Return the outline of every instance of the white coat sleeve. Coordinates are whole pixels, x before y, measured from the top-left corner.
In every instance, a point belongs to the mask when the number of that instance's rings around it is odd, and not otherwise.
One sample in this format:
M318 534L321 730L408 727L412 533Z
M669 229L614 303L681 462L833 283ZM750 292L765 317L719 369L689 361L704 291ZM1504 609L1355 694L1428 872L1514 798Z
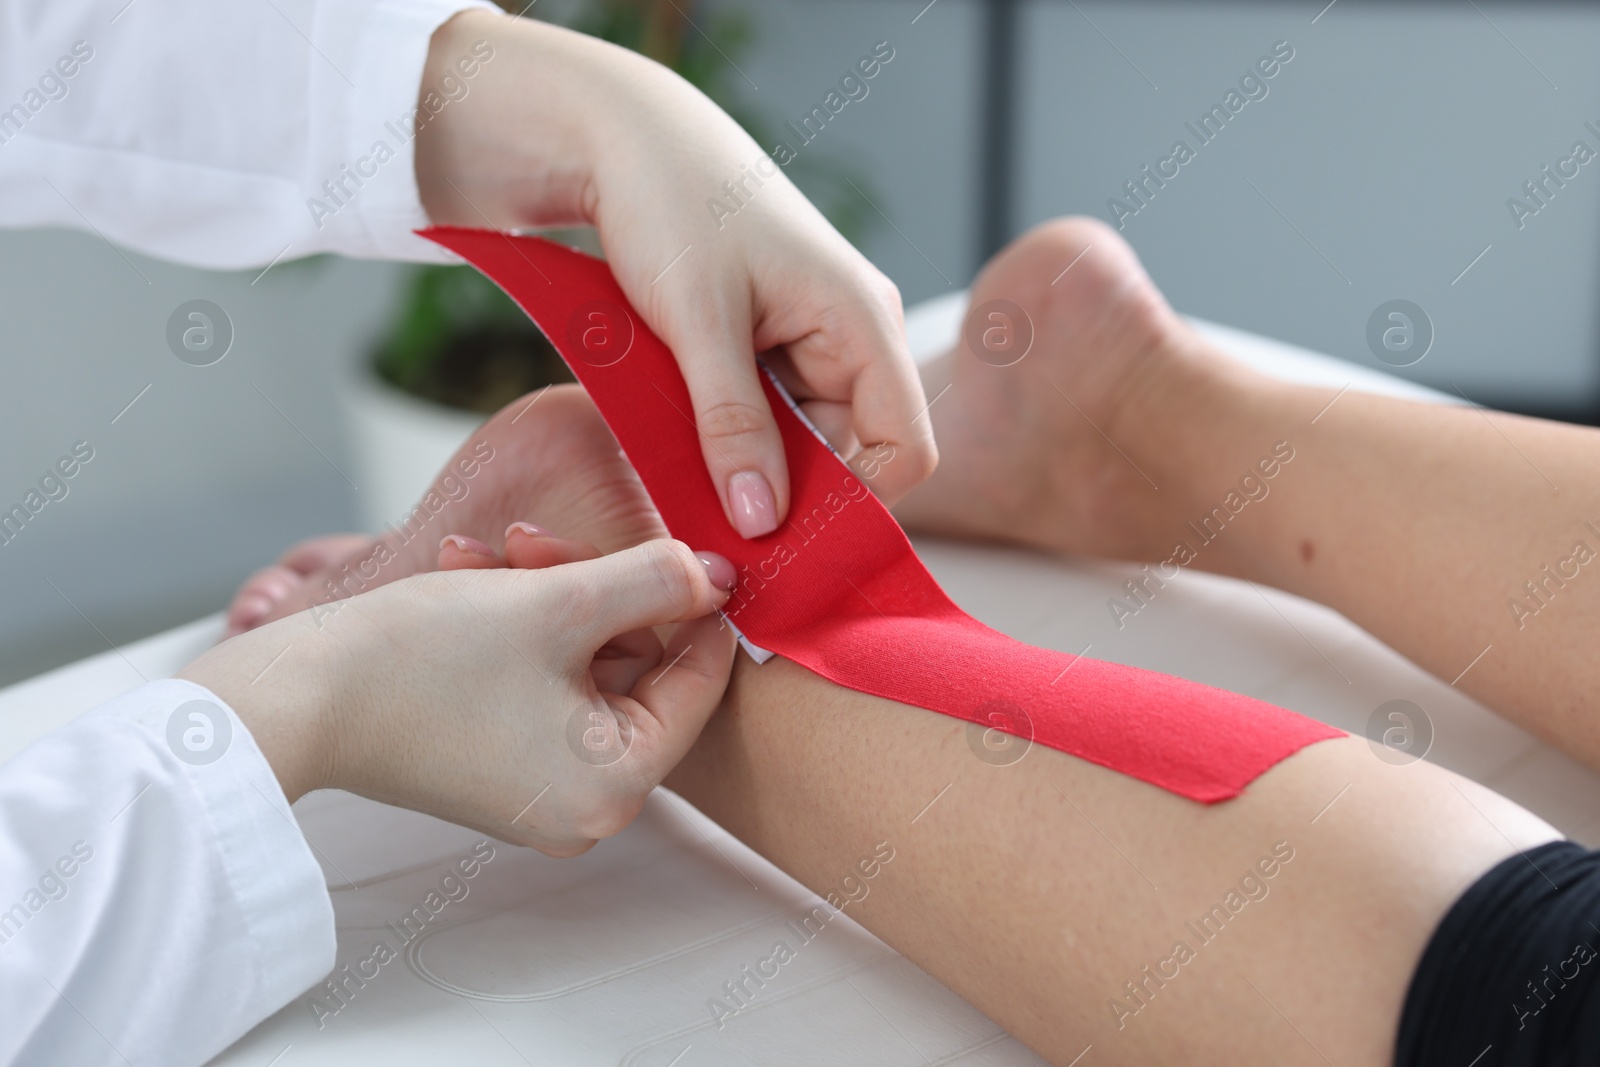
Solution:
M201 686L173 679L143 685L44 737L0 767L0 1058L0 1065L158 1065L168 1067L203 1064L332 969L336 948L332 907L323 876L274 776L249 733L223 702Z
M446 107L460 107L493 55L489 46L464 51L437 87L420 84L433 30L461 9L493 6L482 0L12 0L0 6L0 226L62 225L91 231L127 248L200 267L242 268L326 251L358 257L444 261L452 258L411 231L427 223L413 171L415 130Z

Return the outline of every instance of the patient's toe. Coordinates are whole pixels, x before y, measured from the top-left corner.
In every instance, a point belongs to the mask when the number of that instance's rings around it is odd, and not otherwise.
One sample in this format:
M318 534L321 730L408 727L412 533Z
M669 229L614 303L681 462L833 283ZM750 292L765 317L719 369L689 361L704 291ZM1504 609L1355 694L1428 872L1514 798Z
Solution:
M236 592L227 612L225 637L231 637L251 629L260 624L303 578L294 572L280 565L274 565L255 572Z
M266 621L285 602L302 597L308 587L311 577L330 565L344 560L371 543L372 538L357 534L338 534L309 539L292 546L278 562L252 574L237 590L227 612L225 638L250 630Z

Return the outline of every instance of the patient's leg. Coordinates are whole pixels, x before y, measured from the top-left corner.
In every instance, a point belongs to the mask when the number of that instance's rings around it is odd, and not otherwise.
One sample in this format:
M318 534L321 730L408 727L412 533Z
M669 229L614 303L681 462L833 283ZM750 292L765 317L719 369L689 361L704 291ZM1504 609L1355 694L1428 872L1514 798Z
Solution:
M1399 768L1375 758L1363 740L1318 743L1269 770L1238 799L1208 807L1041 746L1014 749L998 759L966 723L839 688L780 658L758 667L741 657L723 707L668 783L757 849L878 934L1058 1064L1071 1063L1091 1044L1095 1063L1386 1063L1409 978L1437 921L1465 887L1498 860L1556 837L1552 829L1505 799L1426 763ZM549 566L588 556L586 545L511 532L502 561L444 546L444 566Z
M1014 244L987 266L974 288L974 305L1005 298L1029 312L1038 334L1030 354L1013 367L987 366L959 346L930 372L929 395L954 385L930 410L943 458L935 476L895 509L906 525L936 531L1025 541L1050 551L1183 563L1186 545L1196 567L1264 582L1331 605L1427 669L1588 763L1600 768L1600 722L1591 696L1600 685L1600 658L1592 654L1600 618L1600 438L1598 430L1458 407L1430 405L1265 379L1218 352L1170 311L1121 238L1102 224L1075 218L1045 225Z
M758 850L857 919L1058 1064L1071 1063L1092 1044L1095 1063L1294 1063L1381 1064L1388 1061L1406 988L1425 943L1461 891L1498 860L1556 837L1553 829L1501 797L1426 763L1397 767L1375 758L1364 740L1342 739L1313 745L1268 771L1238 799L1207 807L1039 745L995 756L966 723L839 688L780 658L758 668L742 657L723 707L668 783ZM587 555L585 545L511 533L505 559L514 566L548 567ZM440 561L447 566L482 566L447 544Z
M1092 1042L1094 1063L1321 1062L1323 1054L1342 1065L1386 1062L1408 977L1428 936L1460 891L1498 859L1556 836L1549 827L1501 798L1425 763L1399 768L1375 759L1362 740L1317 743L1268 772L1237 800L1208 807L1039 746L1010 766L994 766L974 753L966 723L841 689L781 659L759 668L740 662L725 705L670 784L820 894L831 893L894 850L869 882L870 895L845 910L1058 1063L1068 1063ZM655 521L603 428L578 394L554 393L524 416L519 438L550 443L515 454L523 496L496 502L566 534L611 545ZM484 524L485 513L457 504L448 515ZM435 533L462 532L446 519Z
M1432 929L1460 893L1497 860L1558 836L1548 826L1502 797L1426 763L1397 767L1376 759L1363 739L1317 743L1269 771L1236 800L1208 807L1038 745L1011 766L993 766L974 755L965 723L836 687L781 659L756 668L742 656L726 704L667 784L821 895L832 892L885 842L895 857L870 881L868 897L844 910L1058 1065L1094 1045L1084 1064L1387 1064L1407 983ZM1242 902L1241 878L1275 849L1294 858L1244 888L1268 895L1227 914Z

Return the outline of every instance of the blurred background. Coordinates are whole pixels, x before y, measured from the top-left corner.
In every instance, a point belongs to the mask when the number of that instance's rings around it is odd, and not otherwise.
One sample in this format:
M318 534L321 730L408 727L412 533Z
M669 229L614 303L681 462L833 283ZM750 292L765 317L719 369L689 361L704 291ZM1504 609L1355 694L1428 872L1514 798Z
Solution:
M1492 406L1592 423L1600 412L1600 163L1571 163L1575 141L1600 150L1600 5L1572 3L1152 2L1059 0L543 0L540 15L607 36L671 63L731 110L766 144L820 101L856 61L887 41L895 56L787 171L901 288L908 305L964 288L987 255L1034 222L1075 212L1117 222L1177 309L1380 368L1367 325L1379 305L1404 299L1422 308L1435 333L1426 357L1396 373ZM493 294L458 272L323 258L238 274L189 271L112 248L92 232L0 232L0 509L21 501L53 463L87 440L95 457L0 554L0 684L217 610L240 580L302 536L382 524L412 456L460 434L483 411L556 373L542 347ZM225 357L206 367L175 359L166 336L175 309L197 299L223 308L234 334ZM1181 138L1195 153L1163 186L1125 187L1161 166ZM1207 142L1189 129L1219 106L1228 120ZM1277 56L1273 77L1240 84L1262 58Z

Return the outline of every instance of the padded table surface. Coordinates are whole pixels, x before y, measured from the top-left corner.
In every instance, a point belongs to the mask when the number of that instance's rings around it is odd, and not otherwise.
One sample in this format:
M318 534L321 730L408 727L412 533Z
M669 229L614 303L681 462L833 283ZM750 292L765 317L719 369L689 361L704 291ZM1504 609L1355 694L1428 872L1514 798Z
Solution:
M989 1020L844 916L803 946L790 926L820 901L674 795L658 790L635 825L580 858L560 861L499 843L463 900L451 903L334 1014L319 1017L303 995L214 1061L232 1067L308 1067L339 1064L616 1065L643 1067L766 1064L997 1067L1041 1062ZM1377 705L1402 697L1424 708L1435 732L1428 758L1503 792L1586 844L1600 840L1600 776L1495 717L1455 689L1427 675L1335 613L1279 592L1196 572L1183 574L1120 630L1105 603L1138 568L1122 564L1047 559L1027 552L918 540L918 551L953 598L977 618L1023 641L1176 674L1289 707L1360 735ZM475 832L339 792L306 796L294 809L324 868L338 920L341 964L368 957L377 939L400 948L394 927L482 837ZM221 633L215 616L0 691L0 757L141 680L171 674ZM1396 379L1226 328L1197 323L1224 347L1282 377L1448 401ZM718 1027L707 1005L744 968L769 955L777 939L798 951L748 1008ZM964 299L958 294L916 309L908 323L915 350L932 353L955 335Z

